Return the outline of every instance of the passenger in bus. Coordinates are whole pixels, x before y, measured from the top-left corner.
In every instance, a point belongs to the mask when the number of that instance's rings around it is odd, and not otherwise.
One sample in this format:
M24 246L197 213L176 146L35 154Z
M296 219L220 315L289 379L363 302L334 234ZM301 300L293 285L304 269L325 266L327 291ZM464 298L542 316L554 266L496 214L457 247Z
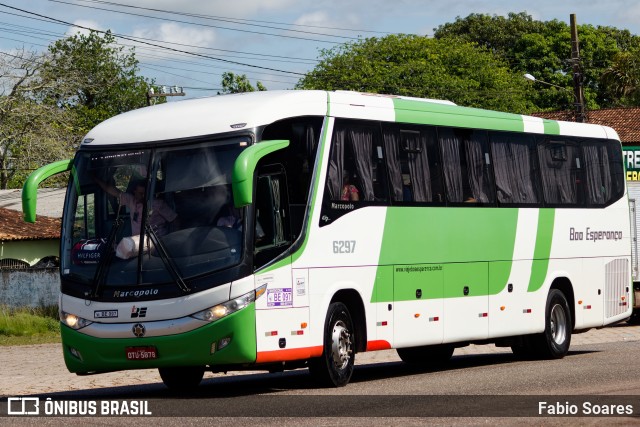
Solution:
M413 195L411 187L411 182L410 175L408 174L402 174L402 200L406 202L409 201L413 201Z
M350 184L349 174L346 172L342 175L344 176L343 181L343 185L341 193L341 201L359 201L359 192L355 185Z
M134 194L124 192L113 186L96 179L96 181L101 188L110 195L118 198L119 206L126 206L130 212L131 232L132 236L136 236L140 234L143 208L143 204L145 193L145 183L143 180L135 181L131 187ZM158 237L168 234L170 223L176 225L178 218L177 214L162 199L154 198L152 204L148 222Z

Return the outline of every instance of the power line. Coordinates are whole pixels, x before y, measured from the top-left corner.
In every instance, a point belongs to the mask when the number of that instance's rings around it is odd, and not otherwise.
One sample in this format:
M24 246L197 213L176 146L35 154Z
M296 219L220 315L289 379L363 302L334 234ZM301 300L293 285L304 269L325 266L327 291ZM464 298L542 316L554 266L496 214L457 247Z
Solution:
M151 60L161 61L162 60L169 60L173 62L177 62L194 65L203 66L210 68L217 68L234 71L233 67L206 64L206 65L201 62L191 61L176 58L192 57L189 55L172 52L168 54L171 56L164 55L156 49L142 47L142 48L136 50L135 54L136 58L147 58ZM263 74L287 78L299 78L296 76L292 76L270 73L265 73ZM255 72L255 70L251 70L248 72ZM245 67L244 72L248 71ZM125 45L129 47L132 45Z
M153 42L158 43L165 43L171 45L186 47L197 49L215 51L220 51L234 53L243 53L240 52L229 50L192 45L174 42L166 42L161 40L146 38L141 38L135 37L134 40L141 40ZM304 62L289 60L276 59L272 59L272 61L291 63L311 65L311 62L319 62L314 60L302 60L306 62ZM229 55L225 56L246 59L262 59L260 58L255 58L239 56ZM273 55L260 54L246 53L249 55L260 55L264 57L270 57ZM130 45L122 43L120 44L126 46L131 46L136 47L136 45ZM167 47L161 45L157 47L159 47L162 49L166 49ZM287 58L282 56L276 58Z
M222 76L224 73L214 73L210 72L187 69L162 65L162 69L149 65L145 63L140 65L141 68L147 68L158 72L170 74L170 73L165 71L166 68L181 71L202 74L213 76ZM267 79L260 77L253 77L251 78L263 82L291 84L296 82L287 82L275 80ZM171 75L181 77L198 81L205 83L210 83L207 82L176 74Z
M159 72L177 77L186 78L188 78L188 77L174 73L172 73L168 71L156 68L152 66L146 65L142 65L141 67L150 69ZM201 80L193 78L189 78L191 80L201 83L210 83L207 81Z
M305 74L296 72L261 66L223 59L194 52L186 51L145 41L141 38L137 38L114 33L109 33L114 36L122 39L160 48L176 52L184 53L190 55L224 62L238 65L247 66L253 68L261 69L289 74L304 76ZM64 25L71 26L102 34L107 34L108 32L94 29L62 20L45 16L37 13L0 3L0 6L48 20L52 22Z
M172 69L180 71L190 72L211 75L216 75L221 76L221 73L213 73L209 71L196 70L162 65L162 69L155 68L144 60L144 58L157 59L155 60L169 59L169 57L165 57L144 52L146 51L163 51L165 50L147 46L140 46L140 50L136 54L136 58L140 58L139 65L142 68L148 68L155 71L164 72L164 69ZM219 68L228 71L235 71L245 73L253 71L243 69L236 69L232 67L220 67L202 64L198 62L181 60L172 58L170 60L175 63L176 62L210 68ZM298 77L276 74L262 73L259 77L251 77L264 82L280 83L285 84L291 84L296 82L287 82L279 80L266 79L262 76L277 76L283 78L293 78L297 79ZM23 40L0 36L0 39L8 40L23 43L30 43L33 45L46 48L48 46L29 42ZM117 44L128 47L136 46L134 44L124 43ZM34 38L49 41L48 39L32 36ZM170 52L173 55L182 55L184 54ZM184 76L179 76L189 80L191 77ZM51 33L56 36L60 34Z
M171 19L171 22L181 23L185 24L219 29L249 33L254 34L288 38L325 43L339 43L333 41L313 39L302 37L287 35L268 33L257 31L218 26L218 25L207 24ZM166 19L149 15L145 15L131 12L125 12L112 9L76 4L60 0L50 0L48 1L74 6L117 13L146 18L166 21ZM329 37L345 39L358 40L358 37L339 36L313 32L297 30L292 30L261 25L252 24L252 26L262 27L284 31L309 34L314 35L319 35ZM250 25L248 24L241 24L242 25Z
M373 30L333 27L312 25L304 25L278 22L225 17L202 14L198 14L160 9L148 8L101 0L77 0L82 2L103 4L135 9L145 10L183 16L194 17L203 19L227 21L240 24L249 23L255 23L292 26L296 27L315 28L342 31L362 33L387 34L392 34L392 33L374 30ZM52 2L57 0L48 0Z
M220 69L226 71L232 71L246 73L255 73L255 70L250 70L238 68L230 67L225 67L213 65L205 64L198 62L190 61L179 59L171 58L170 61L175 62L203 67L207 67L207 69ZM153 55L146 53L136 54L136 58L147 58L159 60L159 59L163 59L162 57ZM296 76L291 76L279 74L266 73L262 73L259 75L269 76L273 76L281 78L300 79ZM140 64L147 64L150 62L144 61L140 61ZM192 71L183 68L180 70L187 71ZM158 64L152 63L153 66ZM173 67L167 66L168 69ZM161 67L165 67L164 65Z
M234 53L240 55L224 55L231 58L252 59L258 59L279 62L312 65L318 62L316 59L293 57L260 53L247 52L193 45L184 44L173 42L167 42L144 38L141 40L152 41L199 49L214 51ZM46 39L32 34L48 35L50 37L62 38L66 35L50 31L45 31L31 27L12 24L0 20L0 29L8 33L21 35L41 40L52 41L51 38ZM135 44L118 42L117 45L129 47L137 47L141 49L158 50L157 48ZM6 39L26 43L28 43L22 40L10 39ZM9 28L1 27L6 24ZM239 56L241 55L252 55L250 56ZM255 55L257 58L250 57Z

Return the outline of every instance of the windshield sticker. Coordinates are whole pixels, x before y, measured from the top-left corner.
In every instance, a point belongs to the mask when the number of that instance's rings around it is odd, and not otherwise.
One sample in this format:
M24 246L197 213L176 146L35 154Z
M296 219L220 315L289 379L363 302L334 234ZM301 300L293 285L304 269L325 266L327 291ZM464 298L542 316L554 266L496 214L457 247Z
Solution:
M306 291L305 278L296 278L296 292L297 296L302 296L306 295Z
M73 246L71 253L72 261L74 265L93 264L97 264L100 260L104 248L106 243L106 239L82 239Z

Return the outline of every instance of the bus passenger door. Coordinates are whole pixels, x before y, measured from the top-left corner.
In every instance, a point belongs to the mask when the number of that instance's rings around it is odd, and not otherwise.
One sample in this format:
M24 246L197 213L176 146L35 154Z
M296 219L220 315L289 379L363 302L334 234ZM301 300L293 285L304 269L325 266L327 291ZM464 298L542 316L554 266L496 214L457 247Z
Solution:
M488 294L488 263L484 262L470 263L453 263L444 265L444 342L458 342L467 340L488 338L489 325Z
M309 358L307 325L309 320L307 287L308 275L306 271L292 272L290 256L282 256L292 243L289 219L289 208L286 175L282 167L275 165L262 168L257 179L255 204L254 239L254 265L256 269L256 288L266 284L266 294L256 301L257 362L263 363Z

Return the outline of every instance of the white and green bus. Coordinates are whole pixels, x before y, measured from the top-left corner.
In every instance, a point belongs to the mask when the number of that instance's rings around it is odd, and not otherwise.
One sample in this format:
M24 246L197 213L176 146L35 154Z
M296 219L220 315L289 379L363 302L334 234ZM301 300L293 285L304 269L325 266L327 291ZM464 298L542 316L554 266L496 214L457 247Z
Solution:
M350 381L357 352L396 349L402 361L427 365L448 361L455 348L479 342L511 347L518 356L561 358L568 353L572 334L618 322L631 316L631 255L629 211L620 142L614 129L593 125L561 122L457 106L445 101L345 92L303 91L269 91L167 103L122 114L100 124L85 136L74 159L58 162L35 171L24 186L23 201L26 221L35 220L35 187L50 175L71 170L62 223L60 316L64 357L69 371L82 374L157 367L166 386L179 389L198 385L205 371L309 369L312 375L328 385L343 386Z

